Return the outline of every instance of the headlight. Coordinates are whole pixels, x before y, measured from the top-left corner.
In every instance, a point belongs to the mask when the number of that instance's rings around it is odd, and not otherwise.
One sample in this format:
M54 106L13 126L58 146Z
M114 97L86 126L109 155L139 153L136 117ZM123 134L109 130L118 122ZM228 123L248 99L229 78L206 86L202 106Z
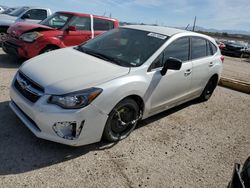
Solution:
M41 36L42 36L42 34L38 32L28 32L30 33L25 33L20 36L20 39L26 42L32 42Z
M90 104L102 91L102 89L98 88L91 88L81 91L72 93L64 95L56 96L58 95L51 96L48 101L49 103L58 105L59 106L66 109L78 109L86 106Z

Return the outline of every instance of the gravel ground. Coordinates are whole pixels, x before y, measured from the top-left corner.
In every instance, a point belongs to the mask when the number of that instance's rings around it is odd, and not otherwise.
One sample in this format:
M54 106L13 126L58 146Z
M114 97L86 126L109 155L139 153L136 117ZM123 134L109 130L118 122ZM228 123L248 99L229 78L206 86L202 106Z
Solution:
M250 83L250 61L248 61L245 59L236 58L232 57L225 56L225 60L223 64L223 69L222 76L226 77L227 78L231 78L242 81L249 83Z
M193 187L226 187L231 175L235 158L242 163L248 157L250 149L250 96L245 94L220 87L217 88L213 96L209 101L204 103L190 102L140 122L137 129L126 139L118 143L111 145L103 142L77 148L69 147L36 138L21 122L8 107L9 97L9 83L21 62L11 58L0 51L0 152L0 187Z

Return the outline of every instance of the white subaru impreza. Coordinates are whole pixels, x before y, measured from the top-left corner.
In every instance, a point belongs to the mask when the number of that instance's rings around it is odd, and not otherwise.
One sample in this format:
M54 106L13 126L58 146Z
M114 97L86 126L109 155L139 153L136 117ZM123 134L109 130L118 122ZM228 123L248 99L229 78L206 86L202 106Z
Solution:
M204 35L192 32L165 27L149 26L125 26L110 31L79 46L62 49L47 53L26 61L20 68L13 80L10 91L11 102L10 107L29 129L38 137L67 145L78 146L97 142L104 138L109 141L116 141L126 138L134 129L138 121L195 98L203 100L208 100L216 87L221 74L223 58L214 39Z

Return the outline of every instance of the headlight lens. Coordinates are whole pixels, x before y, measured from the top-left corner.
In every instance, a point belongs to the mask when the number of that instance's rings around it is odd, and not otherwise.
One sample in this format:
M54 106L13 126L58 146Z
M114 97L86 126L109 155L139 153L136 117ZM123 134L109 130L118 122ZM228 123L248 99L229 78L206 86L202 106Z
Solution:
M59 106L66 109L78 109L86 106L90 104L102 91L102 89L98 88L92 88L81 91L72 93L64 95L55 95L50 97L48 101L49 103L58 105Z
M42 36L42 34L38 32L28 32L30 33L25 33L20 36L20 39L26 42L32 42L41 36Z

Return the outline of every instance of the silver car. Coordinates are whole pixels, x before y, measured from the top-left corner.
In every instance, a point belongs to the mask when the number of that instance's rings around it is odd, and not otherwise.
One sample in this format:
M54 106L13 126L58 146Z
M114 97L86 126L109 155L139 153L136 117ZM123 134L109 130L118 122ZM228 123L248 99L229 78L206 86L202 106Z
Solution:
M43 20L52 14L51 10L47 8L35 7L30 7L24 6L22 7L16 8L12 11L6 14L0 14L0 46L7 38L7 29L8 29L10 25L15 23L20 22L37 23Z
M204 101L209 99L216 87L221 74L223 58L214 39L204 35L192 32L165 27L147 26L124 26L110 31L79 46L62 49L41 55L29 60L23 64L15 76L10 91L11 102L10 107L29 129L38 137L68 145L77 146L98 142L103 138L109 141L116 141L126 138L133 130L140 119L144 119L190 100L197 98Z

